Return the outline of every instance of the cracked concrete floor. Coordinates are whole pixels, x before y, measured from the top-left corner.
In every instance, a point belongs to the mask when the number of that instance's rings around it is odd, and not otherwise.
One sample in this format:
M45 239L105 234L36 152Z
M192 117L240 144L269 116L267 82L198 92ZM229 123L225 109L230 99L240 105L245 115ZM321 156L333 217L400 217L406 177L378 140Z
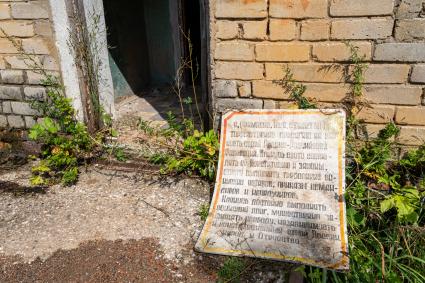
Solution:
M198 212L200 205L209 202L210 185L198 179L183 177L164 177L157 174L158 169L134 160L124 164L99 162L82 169L78 183L71 187L54 186L45 191L35 190L29 186L31 163L12 169L0 170L0 282L207 282L214 282L224 257L195 253L193 247L202 225ZM122 142L137 144L137 122L139 118L164 123L163 113L176 107L175 102L159 101L154 107L150 105L155 98L128 97L117 104L117 123ZM271 264L267 261L254 261L242 282L283 282L285 264Z
M139 240L152 239L158 242L157 260L165 260L184 267L194 265L202 256L194 253L192 248L202 224L197 214L199 206L209 200L209 184L196 179L163 177L153 174L94 164L81 174L79 182L71 187L53 186L45 192L27 191L0 190L0 256L18 258L17 262L32 262L38 258L44 261L60 250L75 250L82 244L93 241ZM25 188L30 172L29 164L14 171L0 173L0 186L4 189L13 186ZM177 268L170 276L182 276Z
M153 168L133 161L132 166L91 164L88 168L83 168L78 183L71 187L54 186L45 191L38 191L29 187L29 182L31 163L12 170L0 170L0 266L0 282L9 282L8 279L14 278L18 281L22 281L6 272L2 274L6 267L23 265L19 273L32 268L38 261L49 262L61 255L55 262L61 262L66 252L79 251L92 243L100 249L109 246L115 246L116 241L125 241L121 250L126 250L126 245L137 246L140 241L154 243L155 248L153 261L174 266L164 273L170 282L177 282L183 278L191 282L189 274L196 274L198 269L194 267L204 256L193 253L193 245L202 226L198 212L200 205L209 201L210 188L208 183L197 179L182 177L164 177L157 174L158 168ZM164 114L176 106L176 102L167 100L160 96L141 97L126 97L117 104L117 124L129 126L118 128L120 135L137 134L136 124L139 118L156 122L165 123ZM195 282L209 282L213 273L197 274ZM54 278L41 274L39 278Z

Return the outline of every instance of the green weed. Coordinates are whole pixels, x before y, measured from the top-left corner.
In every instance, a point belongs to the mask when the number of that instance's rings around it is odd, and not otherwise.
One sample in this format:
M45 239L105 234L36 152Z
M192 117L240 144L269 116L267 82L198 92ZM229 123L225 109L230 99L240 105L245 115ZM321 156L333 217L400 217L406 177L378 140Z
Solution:
M350 73L350 78L352 81L352 92L355 97L359 97L362 96L363 92L363 86L365 79L364 72L368 69L368 65L364 63L365 59L365 56L360 56L359 51L359 47L356 46L348 42L345 42L346 46L350 49L350 61L352 65L352 69Z
M218 160L219 139L217 134L212 130L205 132L195 129L193 120L185 119L180 123L172 113L168 113L167 116L168 127L164 129L152 127L149 122L141 120L139 123L139 128L157 143L162 149L152 153L148 158L152 163L162 165L162 173L169 173L173 172L180 173L184 173L190 175L197 174L210 180L214 180L216 172L216 164Z
M36 124L30 129L29 138L42 144L41 161L39 165L33 167L32 173L31 184L39 186L48 185L60 181L66 185L74 184L78 177L78 166L80 161L89 152L93 149L94 145L85 125L75 119L75 111L71 104L71 100L61 95L62 87L56 78L50 76L44 81L47 91L47 97L46 101L34 101L31 106L45 115L42 121Z
M322 269L309 267L305 275L308 282L362 282L425 282L425 276L423 272L425 265L425 251L424 208L425 190L424 183L425 161L425 146L410 152L400 159L397 152L398 146L395 141L400 130L395 124L390 123L373 139L368 139L361 147L356 141L356 129L361 123L353 116L358 110L359 99L361 99L364 80L364 71L368 68L358 53L358 49L348 44L351 50L352 72L350 76L352 80L352 96L349 102L349 116L347 120L347 149L346 196L347 216L349 240L350 266L350 272L344 273L328 272Z
M210 207L208 203L204 203L206 204L202 204L199 208L199 209L198 213L202 221L206 221L209 214L209 209Z
M288 93L291 99L296 102L299 109L316 109L317 105L304 96L304 94L307 89L307 87L303 84L295 81L293 77L294 77L292 70L287 66L284 70L285 75L283 79L279 80L275 80L274 83L280 85L284 89L285 93Z
M218 282L221 283L236 283L240 282L240 278L246 266L244 261L240 258L236 257L230 257L225 261L223 265L218 272Z

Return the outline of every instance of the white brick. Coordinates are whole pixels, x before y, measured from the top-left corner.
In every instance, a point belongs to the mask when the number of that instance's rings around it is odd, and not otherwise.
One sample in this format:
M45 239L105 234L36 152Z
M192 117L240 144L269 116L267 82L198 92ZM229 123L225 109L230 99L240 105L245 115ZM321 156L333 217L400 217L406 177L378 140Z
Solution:
M218 112L226 112L224 111L229 110L256 109L262 109L263 105L263 101L259 99L251 99L229 98L218 98L216 104L216 108Z
M411 82L416 83L425 83L425 64L420 64L422 65L417 65L413 66L411 77Z
M29 103L23 102L12 101L11 103L12 111L14 114L25 115L39 115L40 113L36 110L32 108L31 107Z
M11 10L13 18L18 19L38 19L49 18L48 8L43 5L42 5L41 1L31 1L33 2L23 3L13 3L11 6Z
M48 46L46 41L40 38L32 38L30 39L23 39L22 42L22 46L25 52L31 54L49 54L51 53Z
M388 15L392 15L394 7L394 0L331 0L330 12L331 16L351 16L349 17L358 16L365 16Z
M0 115L0 128L4 128L3 129L8 127L7 117L4 115Z
M23 84L24 82L24 78L23 71L19 70L1 70L0 73L2 80L3 83L6 84Z
M35 117L31 116L26 116L24 117L25 121L26 128L28 128L28 129L32 127L36 124L37 121Z
M221 42L216 45L215 54L215 59L224 60L247 61L253 61L255 57L254 52L254 47L252 44L241 42Z
M6 117L8 121L9 127L14 128L20 129L25 128L25 124L24 119L20 116L11 115Z
M340 20L336 20L332 22L331 31L331 38L334 39L384 39L391 36L393 30L394 20L385 18L383 19L358 19Z
M46 91L44 87L33 87L29 86L31 87L24 87L24 91L25 99L30 100L44 100L46 97Z
M419 19L398 20L396 23L395 36L398 41L406 41L421 40L425 39L425 19L423 18L417 18Z
M0 20L9 19L10 19L10 11L9 4L5 3L0 3Z
M374 57L374 61L382 61L405 62L425 62L425 43L383 43L377 45L375 50Z
M3 101L2 104L3 113L9 114L12 113L11 102L9 101Z
M22 99L22 92L21 87L13 86L1 86L0 84L0 99L14 100L18 100Z
M222 21L220 20L216 22L217 33L216 34L217 38L222 39L234 39L238 37L239 27L237 22L233 21Z
M381 104L409 105L419 105L421 102L422 88L418 87L405 86L393 85L368 85L364 87L364 94L367 100L372 103Z
M216 97L236 97L238 96L237 87L236 81L228 80L217 80L213 83L214 87L214 92Z
M264 72L263 64L250 62L217 62L215 68L215 74L217 78L226 79L252 80L253 79L263 79L263 70Z

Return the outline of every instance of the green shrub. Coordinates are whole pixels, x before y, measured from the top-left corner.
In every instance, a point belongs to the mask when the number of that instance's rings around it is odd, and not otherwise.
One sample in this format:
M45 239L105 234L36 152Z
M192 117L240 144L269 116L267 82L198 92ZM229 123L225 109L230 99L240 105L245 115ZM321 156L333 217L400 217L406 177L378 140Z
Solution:
M425 282L425 276L423 271L425 267L425 217L424 208L425 188L424 184L425 174L425 146L409 152L401 159L397 158L396 144L393 140L400 130L393 124L389 124L379 134L377 138L369 141L357 151L352 153L354 157L347 167L347 184L346 193L347 219L349 231L350 272L346 273L329 272L316 268L309 268L305 278L309 282Z
M349 102L349 116L347 120L347 142L346 203L349 241L350 269L348 273L330 272L324 269L310 267L302 269L307 282L354 282L358 283L371 282L425 282L425 215L424 211L425 195L425 145L409 152L400 159L398 155L399 146L395 142L399 129L395 124L390 123L378 134L377 138L368 140L361 146L355 136L355 130L360 123L354 116L358 108L357 104L361 98L363 85L363 73L367 67L357 53L357 49L351 47L353 67L353 81L352 98ZM291 71L287 69L284 81L278 82L290 92L293 99L301 109L307 109L314 105L304 97L305 87L301 84L292 81Z
M149 122L142 120L139 122L139 126L142 131L150 137L156 139L160 145L167 150L158 151L149 156L149 160L154 163L163 165L162 172L167 173L173 172L180 173L184 173L189 175L196 174L209 180L214 180L216 172L216 167L218 159L219 143L218 135L212 130L205 132L195 129L193 120L185 119L180 123L170 111L167 115L167 120L169 127L165 129L160 129L152 127Z
M240 282L240 277L245 269L245 262L240 258L234 257L230 257L225 261L223 265L218 272L218 282L221 283L236 283Z
M202 204L199 208L199 209L198 213L202 221L206 221L209 214L209 210L210 206L209 203L204 203L206 204Z
M45 186L59 181L66 185L74 184L78 177L78 166L81 159L89 152L93 149L94 143L87 130L85 125L75 119L75 111L71 104L71 100L62 96L62 87L56 78L52 77L48 77L45 82L47 89L47 96L46 101L33 101L32 107L44 114L44 118L30 129L29 138L42 144L41 159L40 163L32 169L32 173L31 184L39 186Z

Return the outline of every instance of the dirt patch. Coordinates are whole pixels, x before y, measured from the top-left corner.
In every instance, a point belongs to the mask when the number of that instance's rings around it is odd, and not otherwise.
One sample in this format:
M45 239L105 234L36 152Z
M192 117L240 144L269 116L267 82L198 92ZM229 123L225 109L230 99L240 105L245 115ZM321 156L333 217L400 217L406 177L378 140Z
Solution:
M40 187L24 186L20 184L19 183L6 181L6 182L0 180L0 194L5 193L10 193L16 196L20 196L30 194L45 194L46 190Z
M195 265L181 267L170 261L163 258L158 241L151 239L125 241L95 241L82 244L77 249L69 250L60 250L44 261L38 258L32 263L18 263L12 258L0 258L0 282L92 282L144 282L148 283L155 282L215 282L215 267L210 268L204 264L204 268L200 269Z

